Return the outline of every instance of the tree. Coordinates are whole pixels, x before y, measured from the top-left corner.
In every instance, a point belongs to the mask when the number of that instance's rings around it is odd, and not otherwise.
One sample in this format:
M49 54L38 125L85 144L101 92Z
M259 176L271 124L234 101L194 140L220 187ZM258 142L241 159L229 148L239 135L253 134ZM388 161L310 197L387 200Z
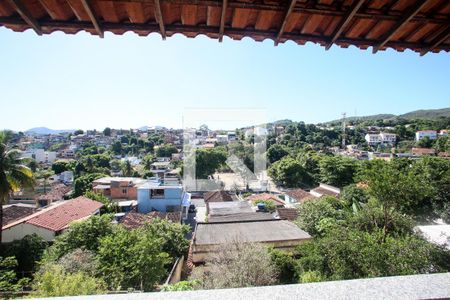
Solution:
M431 148L433 144L433 141L427 136L425 136L416 143L418 147L427 148Z
M159 157L171 157L171 155L178 152L177 148L174 145L170 144L166 144L164 145L160 145L156 150L156 156Z
M267 157L270 163L273 163L281 159L289 154L287 147L279 144L275 144L271 146L270 146L268 150L267 151Z
M3 216L3 204L7 203L10 194L26 187L31 187L34 185L33 172L25 164L25 159L21 158L21 152L16 149L9 149L7 145L8 138L8 134L4 132L0 132L0 224L2 224ZM0 231L0 240L1 242L2 235Z
M107 127L103 130L104 137L105 136L111 136L111 128Z
M287 156L271 165L268 171L268 173L275 182L286 187L298 187L303 185L307 185L311 180L309 175L300 163L292 157Z
M208 259L205 265L208 271L204 271L205 268L194 268L191 278L199 282L198 288L207 289L234 288L258 286L271 285L276 283L277 279L277 267L273 261L266 246L259 244L234 242L221 246L211 259Z
M418 274L423 273L444 272L449 269L448 261L450 261L449 253L442 250L422 239L413 235L389 236L385 238L382 230L367 232L339 226L335 228L322 238L315 239L297 247L299 273L314 271L329 280L337 280L372 277Z
M68 171L70 167L70 162L63 160L56 160L52 165L52 170L53 170L55 174L59 174L65 171Z
M28 278L24 278L20 280L17 280L16 275L14 268L17 266L17 260L13 257L6 257L4 258L0 256L0 292L6 297L12 296L22 288L28 282Z
M97 173L90 173L92 174L87 174L77 177L74 181L74 190L72 196L72 197L76 197L80 196L84 194L88 191L92 189L92 182L95 180L106 176L105 174Z
M353 183L353 176L356 171L356 161L350 158L345 157L333 156L323 156L319 163L320 173L320 178L321 182L329 184L335 186L339 187L343 187L349 184Z
M123 150L122 145L123 144L119 141L115 141L112 145L111 148L114 154L117 155L121 155Z
M86 197L92 200L100 202L104 204L104 205L101 212L104 213L117 213L119 210L117 203L112 201L107 197L101 193L92 191L88 191L83 195Z
M26 235L22 240L16 240L9 244L3 246L3 250L7 257L8 256L14 257L17 261L16 269L18 272L31 273L37 270L37 262L41 259L44 252L48 245L41 237L36 234Z
M215 173L225 162L227 157L227 153L222 149L196 149L196 177L201 179L205 179L209 176Z
M340 222L343 222L345 218L345 211L336 208L335 204L338 200L332 197L324 197L320 199L306 201L299 206L298 211L298 217L295 223L301 228L313 236L322 236L326 234L327 230L333 227Z
M122 164L121 169L122 167L122 172L123 176L128 177L132 176L133 170L132 165L131 167L131 162L129 160L125 160Z
M162 251L161 238L156 237L152 234L147 232L142 229L128 230L121 226L114 228L114 233L106 236L100 239L100 246L98 251L99 271L104 277L109 287L115 290L131 288L139 289L145 291L151 291L154 287L166 273L165 267L170 261L169 254Z
M360 207L362 202L363 203L367 203L368 199L368 196L365 190L361 188L354 184L352 184L343 188L340 198L345 201L347 206L351 206L356 209Z
M73 274L65 272L61 266L57 265L48 266L45 271L36 273L33 283L33 288L36 292L36 296L41 297L73 296L80 295L91 295L100 294L105 292L105 285L103 280L89 275L83 272L78 272Z
M80 129L76 130L73 132L73 136L74 135L77 136L75 135L80 135L84 134L84 131Z
M56 238L54 244L49 248L47 250L44 256L44 261L50 261L52 262L57 260L64 255L76 249L82 249L97 252L99 247L101 238L110 235L113 231L113 226L111 223L111 215L105 215L99 216L95 215L84 221L74 223L61 235Z
M75 273L82 272L88 275L92 276L96 276L98 273L98 269L99 265L97 259L96 261L95 253L92 251L78 248L73 251L66 254L61 257L57 262L58 265L61 266L66 273L74 274Z

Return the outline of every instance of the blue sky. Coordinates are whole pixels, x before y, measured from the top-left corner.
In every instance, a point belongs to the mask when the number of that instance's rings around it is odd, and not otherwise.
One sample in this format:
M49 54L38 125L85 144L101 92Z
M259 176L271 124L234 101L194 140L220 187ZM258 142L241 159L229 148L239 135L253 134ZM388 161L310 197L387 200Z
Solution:
M55 129L90 128L102 129L107 126L115 128L134 128L146 125L163 125L169 127L181 127L184 108L254 108L267 110L267 120L290 119L314 123L339 118L343 111L350 116L383 113L403 113L418 109L450 107L450 54L443 52L422 57L410 51L401 53L390 50L374 54L353 47L342 49L334 46L328 51L312 43L301 47L291 42L274 47L272 41L256 42L248 38L238 42L225 38L223 44L202 35L192 40L178 34L163 42L157 33L143 38L131 33L120 36L106 33L104 40L83 32L70 36L59 32L38 37L31 29L23 33L16 33L0 27L0 108L12 113L1 113L0 127L21 130L42 126ZM234 127L252 124L252 116L248 115L248 120L219 126Z

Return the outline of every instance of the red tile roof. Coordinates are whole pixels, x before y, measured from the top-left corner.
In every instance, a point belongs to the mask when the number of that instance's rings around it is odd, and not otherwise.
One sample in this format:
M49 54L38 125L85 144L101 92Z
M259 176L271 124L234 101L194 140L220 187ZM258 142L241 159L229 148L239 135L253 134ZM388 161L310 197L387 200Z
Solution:
M143 214L135 212L136 211L131 211L122 218L120 222L122 225L128 229L135 229L141 227L146 223L156 218L165 219L170 221L174 223L180 223L181 219L181 212L172 212L166 213L154 211L147 214Z
M212 191L204 193L204 200L206 203L209 202L224 202L233 201L233 198L226 192L222 190L218 191Z
M71 222L89 217L90 216L103 206L103 204L85 197L81 196L74 199L68 200L49 207L31 216L31 218L27 219L25 223L45 228L57 232L66 228Z
M281 205L283 206L285 205L284 201L283 201L275 195L267 193L262 193L258 194L254 194L246 198L248 200L254 203L261 200L269 200L274 201L277 205Z
M318 198L313 195L312 195L308 192L302 189L298 188L299 189L294 189L287 192L286 193L288 196L296 200L297 200L298 203L302 203L307 200L309 199L316 198Z

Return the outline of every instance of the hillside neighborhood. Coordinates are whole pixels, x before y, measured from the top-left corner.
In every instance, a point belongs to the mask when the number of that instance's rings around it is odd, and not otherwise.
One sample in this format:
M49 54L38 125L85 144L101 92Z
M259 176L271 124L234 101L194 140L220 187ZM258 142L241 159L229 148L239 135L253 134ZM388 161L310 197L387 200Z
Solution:
M286 120L233 130L210 130L206 125L186 130L165 128L160 126L135 129L76 130L53 133L3 131L1 135L3 157L17 164L28 179L20 177L22 186L7 189L2 208L2 256L0 262L11 278L4 282L3 295L64 295L49 284L69 282L80 285L81 293L95 294L108 292L203 289L266 285L441 272L450 272L450 190L450 116L433 119L342 120L338 123L308 124ZM184 185L183 140L187 133L195 146L197 159L196 170L198 178L211 180L221 188L214 190L195 190ZM250 180L242 173L232 171L226 162L229 154L237 155L251 171L254 167L254 145L261 136L267 139L267 170ZM238 265L246 265L246 271L239 269ZM261 275L253 279L251 272Z

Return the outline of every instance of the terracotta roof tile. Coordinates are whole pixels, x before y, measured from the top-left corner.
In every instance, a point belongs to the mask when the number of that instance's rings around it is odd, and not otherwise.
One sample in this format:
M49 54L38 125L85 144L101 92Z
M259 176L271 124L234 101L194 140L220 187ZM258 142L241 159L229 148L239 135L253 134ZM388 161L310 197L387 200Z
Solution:
M204 193L204 200L206 203L209 202L222 202L233 201L233 198L226 192L222 190L220 191L212 191Z
M131 211L122 218L120 222L122 225L128 229L135 229L141 227L146 223L156 218L165 219L170 221L174 223L180 223L181 219L180 212L172 212L166 213L154 211L147 214L143 214L133 211Z
M31 216L25 223L45 228L56 232L66 228L71 222L85 218L90 216L103 206L103 204L85 197L81 196L74 199L68 200L49 207Z
M297 200L298 203L302 203L307 200L309 199L316 198L316 197L312 195L308 192L302 189L294 189L287 192L286 193L288 196L296 200Z
M278 205L285 205L284 201L283 201L277 196L273 194L265 193L262 193L258 194L254 194L246 198L248 200L254 203L255 202L259 200L269 200L273 201Z

